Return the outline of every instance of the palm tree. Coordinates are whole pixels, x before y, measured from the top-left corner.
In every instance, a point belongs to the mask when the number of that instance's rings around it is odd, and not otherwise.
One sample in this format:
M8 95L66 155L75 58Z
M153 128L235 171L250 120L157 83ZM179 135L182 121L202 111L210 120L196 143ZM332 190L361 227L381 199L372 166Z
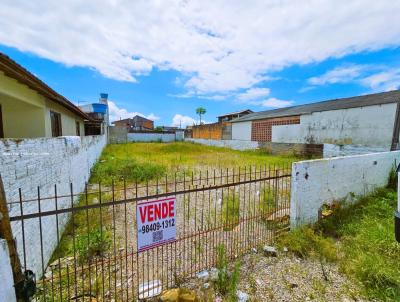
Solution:
M199 116L200 122L200 126L202 123L201 119L202 115L204 115L206 113L206 109L202 107L198 107L196 110L196 114L200 115Z

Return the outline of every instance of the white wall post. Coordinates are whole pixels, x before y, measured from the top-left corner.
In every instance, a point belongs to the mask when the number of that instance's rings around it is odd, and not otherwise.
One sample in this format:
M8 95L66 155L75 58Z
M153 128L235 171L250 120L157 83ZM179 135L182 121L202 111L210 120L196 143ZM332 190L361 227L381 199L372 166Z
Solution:
M386 186L389 173L393 168L394 163L400 161L400 151L394 152L386 152L371 154L304 161L292 164L291 212L291 224L293 228L303 224L313 223L317 221L319 217L318 213L322 206L334 202L352 203L355 196L363 196L370 193L376 188ZM400 234L400 218L396 218L398 230ZM396 217L400 216L399 212L396 211Z
M395 236L396 240L400 243L400 163L398 167L397 168L398 178L398 182L397 199L398 199L397 210L395 213Z
M9 256L8 246L6 240L0 238L0 282L1 286L0 295L0 301L7 301L12 302L16 301L15 291L14 284L13 275L10 261Z

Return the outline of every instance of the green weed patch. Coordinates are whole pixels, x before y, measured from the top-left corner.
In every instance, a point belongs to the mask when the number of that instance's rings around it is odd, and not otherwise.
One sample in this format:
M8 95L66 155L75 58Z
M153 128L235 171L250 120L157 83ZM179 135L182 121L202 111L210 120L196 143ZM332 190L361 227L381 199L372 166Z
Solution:
M399 301L400 293L400 245L394 240L394 230L393 215L396 205L397 195L393 190L385 189L379 189L371 195L359 198L357 203L339 208L335 212L312 227L308 226L294 230L280 238L279 245L286 246L296 254L302 257L314 256L337 262L342 272L364 285L362 290L367 297L383 301Z

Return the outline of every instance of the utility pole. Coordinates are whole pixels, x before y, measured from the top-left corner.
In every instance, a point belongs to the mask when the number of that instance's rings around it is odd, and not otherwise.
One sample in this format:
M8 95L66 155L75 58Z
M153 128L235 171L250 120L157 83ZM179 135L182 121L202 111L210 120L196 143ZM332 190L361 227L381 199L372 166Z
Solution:
M10 257L10 261L12 268L14 284L20 284L25 280L22 270L21 265L17 251L15 241L13 237L12 231L10 223L8 210L5 193L1 176L0 174L0 238L6 239L7 243ZM18 297L18 289L16 289L17 295Z
M397 168L398 180L398 184L397 197L398 201L397 206L397 210L395 213L395 236L396 240L400 243L400 163Z

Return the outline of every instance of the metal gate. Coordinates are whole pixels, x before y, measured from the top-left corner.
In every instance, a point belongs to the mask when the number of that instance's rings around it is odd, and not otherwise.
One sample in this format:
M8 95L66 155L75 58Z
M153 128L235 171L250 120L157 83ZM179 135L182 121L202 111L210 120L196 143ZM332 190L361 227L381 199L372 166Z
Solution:
M130 301L155 295L161 290L175 286L200 271L215 266L218 246L223 245L229 257L234 258L260 245L273 242L277 235L289 228L290 192L291 165L271 166L208 170L195 173L178 172L152 182L132 184L120 179L109 185L89 184L82 188L83 193L75 194L73 185L64 186L55 184L48 196L43 196L43 188L35 189L34 196L27 194L28 190L20 188L19 200L9 201L10 218L23 268L31 270L36 274L37 286L35 301L90 301L94 297L99 301ZM141 252L137 250L136 204L172 196L176 198L176 240Z

